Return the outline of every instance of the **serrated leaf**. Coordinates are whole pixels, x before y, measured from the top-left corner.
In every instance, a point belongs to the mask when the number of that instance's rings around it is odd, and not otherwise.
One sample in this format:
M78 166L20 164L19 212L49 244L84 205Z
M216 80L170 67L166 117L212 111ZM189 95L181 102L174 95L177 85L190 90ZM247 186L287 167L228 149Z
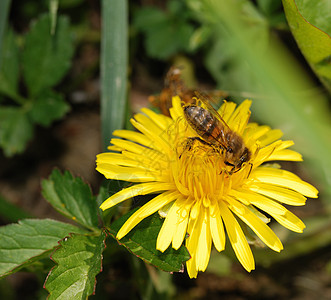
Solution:
M27 219L18 222L18 224L12 224L0 227L0 276L5 276L17 271L24 266L28 265L50 253L58 245L58 241L69 235L71 233L78 233L85 234L84 230L72 225L49 219L40 220L36 219Z
M51 23L49 15L45 14L40 17L36 22L32 24L30 31L27 35L23 55L23 71L24 79L29 91L30 96L33 97L37 95L43 89L51 87L59 82L70 66L73 53L73 45L69 26L69 22L67 18L63 16L58 17L55 34L51 36Z
M283 4L286 16L292 33L300 49L313 70L327 88L331 91L331 38L330 34L331 28L330 24L331 16L331 12L329 8L329 2L309 0L304 2L300 0L295 1L291 0L283 1ZM316 23L311 23L306 19L305 15L307 15L310 21ZM324 14L318 14L321 10ZM320 5L315 5L317 1ZM328 32L322 31L324 30L328 30Z
M15 97L17 90L19 74L19 66L18 47L16 43L16 38L14 33L10 28L6 33L4 39L2 48L0 52L1 53L0 62L0 92L8 96Z
M73 177L71 173L67 171L62 175L59 170L55 169L52 173L49 178L42 181L42 193L46 200L57 210L62 214L70 218L80 224L90 229L95 230L98 226L98 210L96 200L92 195L90 187L79 177Z
M124 237L118 242L126 247L131 252L148 263L151 264L164 271L171 272L180 272L183 268L183 263L188 260L190 256L187 249L182 245L177 251L170 247L163 253L157 250L156 249L156 239L163 223L163 220L159 217L158 213L156 213L142 221ZM111 224L110 234L115 238L118 231L125 222L136 210L133 210Z
M87 299L88 296L94 293L94 289L96 281L95 277L102 269L102 253L105 248L105 233L101 232L100 236L93 236L73 235L69 238L65 239L60 242L60 248L52 255L52 259L58 264L50 272L45 283L45 287L50 293L48 299Z
M27 142L31 139L33 132L33 126L28 119L26 114L23 108L11 107L0 107L0 145L3 149L6 156L11 156L17 153L21 153L25 149Z
M54 121L61 118L69 111L70 107L65 101L62 95L50 90L46 90L46 91L39 95L37 97L32 103L31 111L29 111L29 115L32 121L43 126L48 126Z

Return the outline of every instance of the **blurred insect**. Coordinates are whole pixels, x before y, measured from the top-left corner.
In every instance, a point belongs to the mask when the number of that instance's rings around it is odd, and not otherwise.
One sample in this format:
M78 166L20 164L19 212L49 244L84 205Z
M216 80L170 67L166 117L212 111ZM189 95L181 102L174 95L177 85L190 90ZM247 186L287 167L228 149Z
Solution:
M176 67L171 67L169 71L167 72L164 83L164 87L159 95L151 96L149 97L149 101L155 106L159 108L163 114L169 116L169 110L172 105L172 97L177 95L181 97L182 101L186 103L192 103L192 98L194 94L193 90L186 88L183 81L181 77L181 70Z
M173 66L169 70L166 75L164 83L164 87L159 95L151 96L149 97L149 101L155 106L159 108L163 114L169 116L169 109L172 105L172 97L178 95L184 103L194 103L195 90L186 87L182 78L182 70L178 67ZM226 93L222 91L211 91L207 93L214 98L226 97Z
M242 168L243 164L249 162L251 155L250 150L246 147L242 137L230 129L229 127L217 111L209 104L207 99L198 93L196 93L199 99L205 105L206 109L200 106L193 104L191 104L184 106L184 116L191 128L197 133L199 137L193 137L188 139L193 143L196 139L204 144L212 146L216 151L220 151L224 156L224 163L231 168L229 172L229 176L238 171Z

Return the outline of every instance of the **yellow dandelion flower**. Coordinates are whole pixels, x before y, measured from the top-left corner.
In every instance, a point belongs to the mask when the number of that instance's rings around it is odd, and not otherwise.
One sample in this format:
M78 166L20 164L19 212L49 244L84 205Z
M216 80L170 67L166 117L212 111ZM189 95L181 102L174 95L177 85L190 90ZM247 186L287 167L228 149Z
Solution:
M247 100L237 107L233 102L225 102L218 111L231 130L241 137L244 144L250 151L249 161L242 163L239 169L232 172L231 167L226 164L224 151L215 151L215 147L203 142L199 141L197 132L186 121L179 97L173 97L173 106L170 110L171 117L158 114L148 109L142 109L143 114L138 114L130 121L139 132L124 130L116 130L113 134L118 137L111 140L112 145L108 150L115 150L120 153L102 153L97 156L97 170L107 178L137 183L120 191L107 199L101 204L101 209L105 210L128 199L138 195L157 194L154 198L140 208L126 221L117 234L117 238L121 239L142 220L158 211L165 219L156 242L156 248L163 252L171 245L174 249L178 249L184 241L191 257L186 263L188 273L191 278L197 277L198 271L205 271L209 262L212 243L219 252L225 249L226 234L239 261L247 271L253 270L255 265L253 256L245 235L237 220L244 222L268 247L278 252L283 249L282 243L266 223L267 218L261 212L265 212L286 228L296 232L302 232L306 225L281 204L298 206L305 205L306 197L317 198L318 190L291 172L276 167L272 164L261 165L266 162L282 160L289 161L302 161L300 153L288 149L294 142L278 140L283 133L279 130L273 130L267 126L260 126L255 123L248 123L251 101Z

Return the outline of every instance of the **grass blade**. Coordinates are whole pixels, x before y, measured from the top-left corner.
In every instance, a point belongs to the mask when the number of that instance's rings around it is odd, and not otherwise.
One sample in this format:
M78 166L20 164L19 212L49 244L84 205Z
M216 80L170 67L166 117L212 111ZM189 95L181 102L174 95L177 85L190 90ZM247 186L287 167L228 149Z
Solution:
M127 93L127 74L128 52L128 9L127 0L102 0L102 30L101 53L101 108L102 130L102 134L104 149L108 145L114 130L122 128L124 124Z
M0 51L1 53L2 46L2 42L5 29L7 21L7 18L10 6L10 0L1 0L0 3ZM1 60L0 62L1 63ZM1 68L1 65L0 66Z

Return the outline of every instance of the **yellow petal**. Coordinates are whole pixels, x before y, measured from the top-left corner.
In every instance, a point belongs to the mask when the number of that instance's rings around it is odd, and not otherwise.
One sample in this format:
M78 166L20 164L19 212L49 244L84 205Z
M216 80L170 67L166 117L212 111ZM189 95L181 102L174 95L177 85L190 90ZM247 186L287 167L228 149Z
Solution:
M165 161L163 156L158 156L157 158L153 157L150 157L126 151L122 151L122 156L128 159L137 163L137 166L139 166L145 169L155 170L159 170L161 172L168 172L169 166L169 161Z
M297 176L290 172L284 170L272 168L264 167L259 167L253 171L250 177L255 179L263 183L268 183L289 188L294 190L304 195L305 196L313 198L317 198L318 190L314 187L308 183L303 181Z
M209 224L209 210L205 209L202 205L201 207L202 209L200 212L200 217L202 220L202 224L201 229L199 235L199 239L196 251L196 263L198 271L205 271L208 265L208 264L210 257L211 248L212 242Z
M169 137L166 130L162 130L160 127L153 125L153 122L146 122L151 120L147 117L143 115L137 115L136 118L139 116L138 120L143 118L143 120L138 121L138 122L132 119L131 122L135 128L136 128L146 136L149 138L152 143L151 149L152 148L164 152L164 150L169 148L170 144ZM142 121L145 120L144 122Z
M257 185L252 185L248 187L250 190L263 195L274 199L280 202L290 205L296 206L300 206L304 205L306 201L306 197L305 197L301 194L297 192L284 187L277 186L269 184L263 184L261 183Z
M251 114L250 109L252 102L253 101L245 99L241 104L240 104L234 112L229 119L227 123L231 129L237 132L242 134L249 120Z
M139 154L143 154L147 152L147 151L152 152L154 152L152 151L159 152L152 149L153 148L148 148L137 144L133 142L121 139L120 139L115 138L111 140L111 143L116 146L121 148L123 150L131 151L131 152ZM151 144L150 146L152 147L153 145Z
M202 219L200 218L192 219L190 218L188 226L188 237L186 241L186 246L191 256L191 259L190 259L186 262L188 274L189 274L190 278L196 277L198 272L198 270L196 258L196 252L198 245L199 237L201 229L202 223Z
M169 168L169 160L166 156L161 153L157 151L152 150L148 148L146 148L146 150L143 154L139 153L135 153L128 151L122 151L122 155L132 160L134 160L143 165L145 165L152 169L162 169Z
M175 200L178 195L177 192L169 192L169 191L161 194L157 196L144 205L133 214L124 224L118 232L116 238L120 239L124 236L141 221L145 218L149 216L165 205Z
M125 153L116 153L108 152L106 153L102 153L97 155L97 159L96 161L97 165L104 164L124 166L129 167L133 167L150 170L160 170L160 164L161 162L156 163L152 160L148 160L140 155L134 154L130 152L129 156Z
M137 184L124 189L113 195L107 199L101 204L100 208L103 210L109 209L110 208L117 204L135 196L149 194L173 189L175 187L170 183L160 183L151 182L147 183Z
M283 149L285 150L277 151L276 152L271 154L265 161L274 161L278 160L293 161L303 161L302 156L301 154L295 151L288 149Z
M262 136L266 134L267 132L271 130L271 129L269 126L265 125L260 126L256 123L248 123L245 129L244 134L247 138L248 139L257 140Z
M240 191L231 190L231 195L237 199L245 204L245 202L241 200L243 200L244 199L250 203L268 213L273 212L279 214L283 214L287 211L285 207L284 207L280 204L274 201L259 194L252 192L244 190L238 190Z
M120 151L124 150L120 147L112 145L111 145L106 148L110 151L122 152Z
M181 104L181 100L179 96L174 96L172 99L172 108L170 108L170 114L173 120L175 121L179 119L184 117L183 113L183 109Z
M146 108L142 108L141 111L144 113L151 119L163 130L167 130L167 129L172 122L173 122L172 119L164 115L155 113L155 112L150 109Z
M236 104L234 102L230 102L224 101L224 102L221 107L220 107L218 111L219 113L222 117L224 121L228 124L229 120L233 113L236 107Z
M283 226L294 232L302 233L304 228L305 228L305 224L297 217L292 213L289 211L287 211L285 215L282 215L270 214L275 220Z
M224 203L221 200L220 204L220 208L221 216L224 222L229 239L235 253L238 259L245 269L249 272L255 268L255 264L254 259L252 253L245 236L242 231L240 226L235 218Z
M129 130L115 130L113 133L113 135L121 138L124 138L133 142L135 142L148 147L151 145L151 140L147 137L141 133L135 131Z
M176 231L177 227L178 220L180 216L180 212L181 206L180 207L179 202L178 200L173 203L173 204L168 212L165 220L158 235L157 240L156 247L159 251L164 252L169 246L171 242Z
M192 204L190 200L186 200L182 205L182 201L179 202L181 206L180 211L180 217L178 220L177 228L175 233L173 237L172 246L173 248L177 250L182 244L186 233L189 216L190 209Z
M195 262L195 258L191 256L191 257L186 263L187 268L187 272L189 276L192 280L192 278L197 278L198 272Z
M283 246L281 242L274 232L258 217L252 212L243 205L238 202L234 200L231 200L231 204L230 208L233 212L237 214L237 216L251 228L256 234L267 246L275 251L280 252L283 248ZM234 207L238 206L244 209L245 213L243 214L238 214L235 212L239 209L238 208L234 210L233 211L232 206Z
M225 233L223 224L218 207L218 205L214 205L217 206L217 210L216 208L213 213L210 213L210 224L211 234L215 248L220 252L224 250L225 246L225 241L226 241L225 237Z
M259 137L258 141L261 147L264 147L276 141L280 138L281 138L283 134L281 130L277 129L275 129L268 131L268 132L260 137Z
M103 163L118 164L118 160L120 165L123 160L123 158L122 154L118 153L106 152L107 153L102 153L97 155L96 158L97 156L96 162L99 163ZM128 164L132 166L130 163L135 163L135 162L131 160L132 161L128 161Z
M274 142L269 145L266 146L259 150L259 151L254 161L254 165L257 166L258 166L263 163L274 153L281 144L282 143L279 139L278 141Z
M137 182L158 181L162 181L166 178L167 174L160 174L160 171L156 171L145 169L130 167L125 167L107 164L99 163L96 168L96 170L104 175L107 179L122 180L132 182Z

